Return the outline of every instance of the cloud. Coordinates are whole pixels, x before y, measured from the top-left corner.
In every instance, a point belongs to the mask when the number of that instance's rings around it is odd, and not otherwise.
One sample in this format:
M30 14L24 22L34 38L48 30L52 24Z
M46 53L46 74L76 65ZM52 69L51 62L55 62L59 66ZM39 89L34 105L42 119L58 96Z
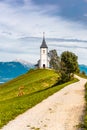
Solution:
M50 35L50 31L51 32L51 36L59 37L66 36L68 37L70 34L73 38L75 36L78 37L76 34L76 28L84 28L78 23L76 23L65 20L59 16L59 17L50 16L49 13L52 10L56 11L55 6L53 8L52 5L47 5L42 8L42 6L38 7L40 6L33 5L30 1L26 1L21 7L19 6L18 6L15 8L7 3L1 3L0 6L0 14L2 14L1 17L0 22L1 28L5 28L6 31L10 30L9 31L15 36L25 35L36 36L41 36L41 34L44 30L46 31L48 36ZM73 31L70 30L74 29L73 30ZM64 32L68 31L67 32L67 33ZM29 2L28 4L26 3ZM81 33L82 29L80 32ZM77 33L79 32L78 30ZM44 7L44 11L43 9ZM74 32L74 36L73 35ZM85 29L84 30L85 32Z
M86 2L87 2L87 0L83 0Z
M83 15L85 16L83 17L87 17L87 13Z
M21 59L31 61L35 63L36 63L39 58L39 48L41 44L42 40L42 34L45 30L46 34L47 42L49 49L52 49L56 47L60 54L63 51L68 49L77 53L76 50L78 49L86 55L86 52L82 50L86 50L87 46L87 30L84 25L80 24L82 23L70 21L62 17L58 14L59 15L53 15L57 12L60 12L61 8L55 4L52 6L51 4L43 5L37 5L32 2L32 0L15 0L14 2L10 0L5 0L0 2L0 60L13 60L18 58ZM79 59L80 59L80 55L82 59L80 60L78 61L85 63L86 59L85 58L84 62L82 56L79 51L78 52Z

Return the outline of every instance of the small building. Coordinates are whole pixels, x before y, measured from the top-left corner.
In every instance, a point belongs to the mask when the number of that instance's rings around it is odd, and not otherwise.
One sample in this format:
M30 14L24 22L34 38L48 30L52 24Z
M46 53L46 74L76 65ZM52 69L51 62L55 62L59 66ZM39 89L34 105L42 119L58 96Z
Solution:
M42 43L40 47L40 60L38 62L38 67L41 68L49 68L49 62L48 51L48 47L45 40L45 33L43 33L43 38Z

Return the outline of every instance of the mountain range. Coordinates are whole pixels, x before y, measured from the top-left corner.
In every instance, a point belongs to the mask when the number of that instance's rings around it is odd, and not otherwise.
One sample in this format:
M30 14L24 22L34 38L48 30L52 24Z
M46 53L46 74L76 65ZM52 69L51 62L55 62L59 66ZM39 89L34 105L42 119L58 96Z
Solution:
M27 72L32 68L34 68L34 65L33 64L21 61L14 61L10 62L0 62L0 83L3 83L8 81L14 78Z
M4 83L12 79L17 77L18 76L23 74L27 72L31 69L34 68L34 65L30 63L28 63L24 61L20 61L16 60L17 61L5 62L0 62L0 83ZM84 71L87 75L87 66L82 64L83 65L79 65L80 70L81 72Z
M80 66L79 64L80 72L84 71L87 76L87 66L82 64Z

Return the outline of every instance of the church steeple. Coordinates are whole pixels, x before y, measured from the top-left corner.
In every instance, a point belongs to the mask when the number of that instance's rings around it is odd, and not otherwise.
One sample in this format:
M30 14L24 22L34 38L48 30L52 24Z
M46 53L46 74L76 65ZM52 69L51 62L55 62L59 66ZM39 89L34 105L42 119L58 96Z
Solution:
M43 40L41 45L40 48L48 48L45 40L45 32L43 32Z
M43 33L43 38L42 43L40 47L40 58L39 67L42 68L49 68L48 54L48 49L45 39L45 33Z

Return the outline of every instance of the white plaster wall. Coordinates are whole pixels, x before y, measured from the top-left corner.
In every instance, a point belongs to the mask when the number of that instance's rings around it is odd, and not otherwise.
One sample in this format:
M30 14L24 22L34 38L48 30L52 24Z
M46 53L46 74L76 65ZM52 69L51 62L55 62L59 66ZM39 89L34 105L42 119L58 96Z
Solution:
M40 68L43 68L43 64L45 64L45 67L48 68L48 49L46 48L41 48L40 51ZM45 53L43 53L43 50L45 50Z

